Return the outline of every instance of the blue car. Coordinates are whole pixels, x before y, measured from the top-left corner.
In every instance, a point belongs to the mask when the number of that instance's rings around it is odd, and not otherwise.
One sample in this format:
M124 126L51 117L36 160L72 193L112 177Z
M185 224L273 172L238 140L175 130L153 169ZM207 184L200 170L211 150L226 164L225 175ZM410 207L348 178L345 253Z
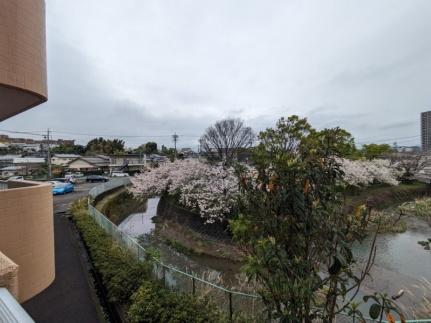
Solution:
M74 185L70 183L67 182L65 183L58 181L52 181L51 180L53 196L54 195L64 194L75 191L74 190Z

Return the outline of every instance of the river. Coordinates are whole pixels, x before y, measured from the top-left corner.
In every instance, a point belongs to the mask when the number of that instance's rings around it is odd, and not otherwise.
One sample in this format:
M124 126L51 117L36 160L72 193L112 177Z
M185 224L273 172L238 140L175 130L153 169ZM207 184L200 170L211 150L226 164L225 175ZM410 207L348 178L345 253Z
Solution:
M428 224L417 218L408 218L408 229L405 233L391 234L379 234L377 238L377 256L371 274L372 278L366 280L361 290L361 294L369 294L376 290L394 295L401 289L412 291L413 296L406 292L400 302L407 310L416 306L423 296L422 290L414 286L421 284L421 279L431 280L431 252L423 249L417 242L431 237L431 229ZM158 247L161 251L161 258L166 263L172 265L181 270L196 274L209 280L231 287L243 290L239 285L243 286L239 265L226 260L210 257L185 255L162 243L153 235L152 242L156 241ZM146 211L132 214L119 224L121 230L136 238L143 234L151 236L157 225L153 220L157 213L158 197L148 199ZM354 253L361 259L367 256L370 239L362 244L354 245Z

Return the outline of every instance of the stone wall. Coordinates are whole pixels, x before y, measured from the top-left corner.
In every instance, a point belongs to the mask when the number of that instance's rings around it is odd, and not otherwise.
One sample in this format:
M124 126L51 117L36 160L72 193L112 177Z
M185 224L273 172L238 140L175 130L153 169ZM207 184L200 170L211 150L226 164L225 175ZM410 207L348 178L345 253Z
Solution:
M0 287L4 287L9 290L10 293L17 299L19 298L19 294L18 271L18 266L1 252L0 253Z

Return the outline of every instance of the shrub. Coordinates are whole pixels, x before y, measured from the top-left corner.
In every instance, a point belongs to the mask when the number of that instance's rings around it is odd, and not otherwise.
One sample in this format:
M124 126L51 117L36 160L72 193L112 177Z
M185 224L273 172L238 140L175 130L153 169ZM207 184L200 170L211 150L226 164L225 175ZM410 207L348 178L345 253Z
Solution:
M72 207L73 218L82 236L94 266L101 276L111 302L122 304L129 308L128 315L131 322L169 322L173 323L188 322L225 322L223 316L207 298L200 298L187 294L177 294L166 289L159 283L151 280L152 263L148 261L138 261L126 250L122 248L107 235L88 214L85 199L74 203Z
M136 291L143 280L149 279L151 267L149 263L136 261L131 254L120 247L99 227L91 217L89 217L84 204L81 200L73 206L72 211L74 219L78 228L81 233L87 247L94 266L101 275L108 292L110 301L124 304L129 302L131 295Z
M168 322L170 323L193 322L197 323L202 322L222 322L220 314L216 308L209 302L207 298L198 298L188 294L176 294L168 291L157 283L148 282L144 282L138 290L132 297L132 304L129 309L128 314L129 321L133 323L148 322Z

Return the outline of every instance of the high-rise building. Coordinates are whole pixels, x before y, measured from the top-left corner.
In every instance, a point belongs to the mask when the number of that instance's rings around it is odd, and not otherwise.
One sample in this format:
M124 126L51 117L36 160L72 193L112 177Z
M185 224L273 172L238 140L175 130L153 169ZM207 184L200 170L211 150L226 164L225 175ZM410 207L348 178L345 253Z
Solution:
M428 112L422 112L421 115L421 147L423 152L430 152L431 150L431 111L426 111Z

